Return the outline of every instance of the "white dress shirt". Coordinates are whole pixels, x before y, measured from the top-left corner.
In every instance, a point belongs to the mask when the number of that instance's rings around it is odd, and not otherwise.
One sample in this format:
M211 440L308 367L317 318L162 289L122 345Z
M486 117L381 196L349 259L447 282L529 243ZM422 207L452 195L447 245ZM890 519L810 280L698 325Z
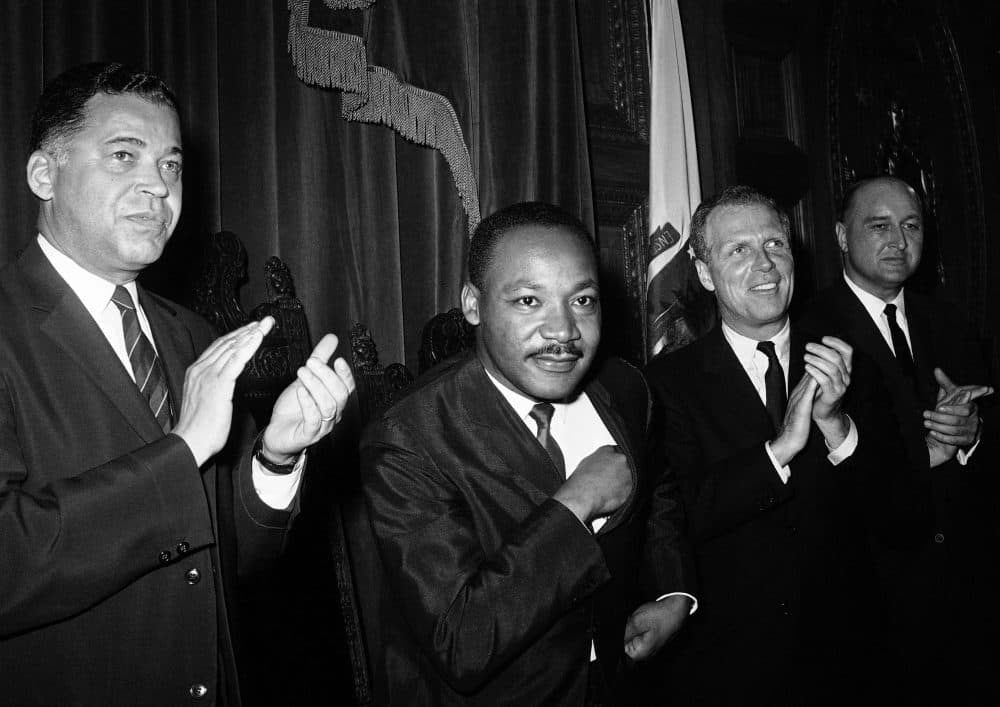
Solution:
M126 348L120 311L111 299L117 285L107 281L85 269L39 234L37 240L41 250L56 271L76 295L102 332L130 377L134 380L134 373ZM254 486L261 500L271 508L285 510L293 501L301 480L305 454L301 454L294 470L288 475L276 474L264 469L255 459L252 464L252 477ZM136 283L132 281L123 285L129 292L136 306L137 316L142 331L156 350L156 344L146 316L138 298Z
M912 357L913 347L908 325L903 287L895 298L887 302L863 289L851 280L845 271L843 277L849 289L853 292L869 315L890 350L896 354L892 339L887 317L884 311L886 304L894 304L896 308L896 317L897 323L905 337ZM969 459L979 444L981 437L968 449L958 449L956 457L960 465L966 465Z
M555 440L563 454L567 479L573 473L581 461L602 446L618 444L605 425L585 392L581 392L574 400L568 403L552 403L554 410L549 429L550 438ZM508 388L486 370L489 379L513 409L532 436L537 436L538 426L530 414L535 405L539 402ZM658 597L657 601L670 596L682 595L692 599L691 615L698 609L697 597L685 592L671 592ZM598 517L590 522L595 533L606 523L607 517ZM596 660L593 643L591 647L591 660Z
M766 407L766 388L765 377L769 362L767 356L757 348L758 341L740 334L723 322L722 327L724 336L749 378L762 402ZM770 340L774 345L776 354L784 372L786 392L788 392L788 381L790 361L790 322L786 320L785 326ZM836 449L830 449L827 457L831 464L836 466L853 454L858 445L858 433L853 421L848 415L849 429L846 438ZM770 440L764 443L766 452L783 483L788 483L791 472L789 465L782 466L775 457L771 449Z

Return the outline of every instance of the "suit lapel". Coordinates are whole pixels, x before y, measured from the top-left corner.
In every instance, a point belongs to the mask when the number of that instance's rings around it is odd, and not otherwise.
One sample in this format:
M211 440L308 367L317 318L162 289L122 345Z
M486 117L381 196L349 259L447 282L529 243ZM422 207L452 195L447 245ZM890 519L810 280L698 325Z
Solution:
M622 418L615 409L610 393L599 381L595 380L586 387L586 393L602 421L627 458L633 483L632 490L625 502L612 514L598 531L596 535L604 535L618 526L629 515L637 497L639 486L639 462L635 454L642 452L641 446L633 439Z
M481 450L484 455L495 456L494 467L518 475L518 482L526 482L545 497L552 496L565 480L554 464L546 451L488 378L478 358L473 355L460 365L464 368L456 374L456 388L461 396L456 405L455 414L476 427L476 431L482 440Z
M933 352L933 337L931 324L926 307L922 307L915 299L913 295L904 292L907 324L909 331L913 357L917 379L917 393L924 407L932 408L936 402L938 386L934 378L933 370L935 359Z
M33 296L32 308L41 314L40 330L46 336L76 364L81 371L120 413L124 421L147 443L161 438L163 434L145 399L141 394L98 326L78 298L47 260L37 244L33 242L22 256L21 262Z
M726 429L731 429L735 435L745 436L749 439L770 439L774 434L767 410L751 380L724 336L720 324L705 337L704 350L704 398L708 400L723 400L728 402L718 410L724 415L722 423ZM789 390L794 386L793 367L789 372Z

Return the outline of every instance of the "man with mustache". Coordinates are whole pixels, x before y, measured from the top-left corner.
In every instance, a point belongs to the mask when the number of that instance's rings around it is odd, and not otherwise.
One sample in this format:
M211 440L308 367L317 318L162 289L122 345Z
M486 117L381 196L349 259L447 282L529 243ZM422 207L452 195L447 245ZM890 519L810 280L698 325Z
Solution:
M922 200L911 186L897 177L883 176L860 180L846 190L835 231L843 257L843 277L836 285L818 294L806 308L805 317L835 333L874 360L889 391L913 475L927 485L928 522L902 542L879 547L879 568L887 598L890 657L884 673L897 699L908 704L988 704L1000 701L1000 692L994 679L1000 618L995 606L999 588L998 565L992 558L999 540L996 517L1000 516L993 440L980 440L983 429L978 405L991 391L980 345L958 308L905 287L922 260L925 226Z
M646 464L650 398L641 374L620 360L598 360L601 314L596 255L592 239L578 220L551 205L524 202L501 210L480 223L471 242L461 306L468 321L477 326L475 353L441 365L373 425L362 440L362 480L385 580L380 589L382 646L374 657L376 703L433 706L523 704L567 705L636 704L628 694L630 664L656 653L691 611L690 570L680 536L681 514L670 470Z
M240 704L227 609L227 582L276 558L294 511L307 448L332 430L354 385L349 367L340 359L328 365L338 341L330 334L321 339L308 363L275 402L269 423L255 439L234 434L241 421L233 412L234 381L275 322L267 317L217 339L208 324L192 313L141 288L135 277L159 258L181 215L183 151L176 99L160 78L113 63L70 68L45 86L34 117L26 175L29 188L39 200L38 235L0 275L0 687L5 705Z
M715 294L721 323L703 338L678 351L653 359L646 373L664 413L660 433L682 492L699 575L701 608L662 657L664 695L671 704L739 705L838 704L837 697L862 694L867 666L866 606L872 589L866 551L866 506L857 499L878 491L879 476L870 474L874 461L888 458L892 437L868 434L887 405L876 396L873 382L844 340L812 334L790 323L788 312L795 283L789 220L772 199L746 186L735 186L700 204L692 218L690 239L701 284Z

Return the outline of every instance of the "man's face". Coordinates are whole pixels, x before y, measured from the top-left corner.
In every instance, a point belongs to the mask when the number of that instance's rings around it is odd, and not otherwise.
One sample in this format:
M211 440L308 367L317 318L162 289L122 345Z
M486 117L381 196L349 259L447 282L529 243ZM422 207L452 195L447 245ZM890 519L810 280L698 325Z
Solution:
M39 228L52 243L86 269L116 284L134 279L141 270L159 258L179 219L182 199L182 167L180 127L176 113L168 107L148 101L138 96L98 94L87 101L83 129L64 142L59 157L36 151L28 161L28 184L42 201Z
M878 180L863 186L856 192L843 222L837 224L836 229L839 246L845 255L844 262L845 271L852 281L868 292L887 301L895 298L903 284L916 270L919 264L923 245L923 223L919 205L912 189L897 180Z
M744 206L726 206L713 209L706 221L705 239L709 254L709 262L695 261L699 278L705 288L715 293L721 318L738 333L757 340L769 339L783 327L791 300L794 284L794 263L789 240L776 213L768 207L757 204Z
M592 252L572 234L559 228L522 226L505 234L496 248L481 290L467 283L462 292L463 310L468 322L479 326L477 334L477 352L485 368L505 386L535 400L558 401L573 397L592 361L599 343L601 319L597 271Z

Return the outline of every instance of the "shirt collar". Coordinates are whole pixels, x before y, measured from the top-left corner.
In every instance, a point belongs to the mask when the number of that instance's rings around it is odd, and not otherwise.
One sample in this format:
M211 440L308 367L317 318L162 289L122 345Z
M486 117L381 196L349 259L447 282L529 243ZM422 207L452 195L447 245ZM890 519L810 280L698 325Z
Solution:
M110 302L116 287L114 283L109 282L85 269L71 258L51 244L43 235L39 234L37 240L41 250L56 271L73 291L94 319L98 320ZM137 288L134 280L124 285L132 297L134 302L138 302Z
M527 420L533 408L539 401L535 400L509 388L503 384L484 366L484 370L489 379L522 420ZM565 415L566 403L550 403L554 406L553 422Z
M905 320L904 292L903 287L892 301L886 302L858 286L844 270L843 276L846 283L850 290L854 293L873 320L877 321L881 319L887 304L895 304L897 311Z
M722 321L723 334L741 363L746 367L752 366L754 357L757 351L758 340L747 337L737 332ZM776 354L787 370L787 363L789 359L790 345L790 319L786 319L785 324L779 332L768 340L774 342Z

